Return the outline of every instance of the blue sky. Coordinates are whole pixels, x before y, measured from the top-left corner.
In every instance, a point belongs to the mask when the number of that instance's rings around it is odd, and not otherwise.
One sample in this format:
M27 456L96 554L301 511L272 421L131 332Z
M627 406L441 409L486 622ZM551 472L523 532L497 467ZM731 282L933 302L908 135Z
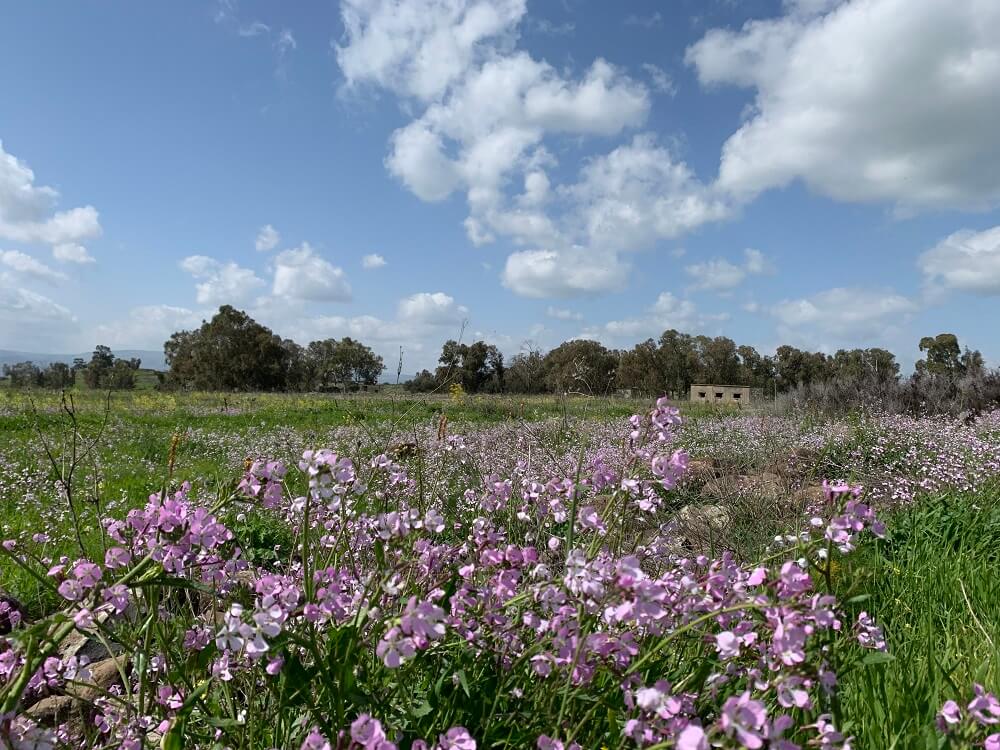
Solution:
M197 324L227 301L297 341L352 335L370 344L393 362L402 345L405 372L433 365L444 339L486 337L509 354L583 335L621 348L671 328L737 339L768 352L781 342L830 351L846 346L887 346L911 365L920 336L950 330L996 363L1000 356L996 323L1000 289L1000 5L990 0L704 1L596 3L579 0L350 0L319 4L229 2L18 4L4 6L0 41L0 348L76 352L102 342L118 348L159 348L170 331Z

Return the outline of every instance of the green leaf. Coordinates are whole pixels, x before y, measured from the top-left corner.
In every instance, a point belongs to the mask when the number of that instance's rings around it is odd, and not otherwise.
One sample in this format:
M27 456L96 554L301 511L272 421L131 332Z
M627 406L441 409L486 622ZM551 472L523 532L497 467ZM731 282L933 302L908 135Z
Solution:
M421 718L431 713L433 709L429 702L428 702L426 698L416 708L411 711L411 714L416 718Z
M876 651L869 654L862 659L862 664L869 666L884 664L895 661L896 657L889 653Z

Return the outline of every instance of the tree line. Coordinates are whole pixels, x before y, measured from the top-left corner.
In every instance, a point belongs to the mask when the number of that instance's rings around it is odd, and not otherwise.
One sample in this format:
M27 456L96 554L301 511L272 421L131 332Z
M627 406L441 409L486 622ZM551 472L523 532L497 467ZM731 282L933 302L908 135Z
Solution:
M774 395L826 383L865 383L875 388L900 381L900 366L892 352L881 348L840 350L831 355L783 345L772 355L763 355L750 345L739 345L730 338L687 334L670 329L629 349L613 350L593 340L577 339L565 342L545 353L533 348L506 359L497 347L484 341L464 343L450 339L443 344L435 371L424 370L404 384L411 392L427 392L459 386L468 393L575 393L605 395L627 390L639 395L667 394L684 399L692 384L743 385ZM349 337L314 341L305 346L281 337L240 310L226 305L197 329L177 331L163 344L168 371L159 374L161 387L224 391L349 391L375 386L386 368L383 359L365 344ZM55 362L43 370L29 362L5 366L4 373L11 385L62 388L72 386L79 375L92 388L133 388L139 360L117 359L107 346L97 346L89 364L78 358L72 366ZM955 334L943 333L918 342L924 356L916 364L915 378L949 380L985 372L981 353L961 347Z
M62 362L53 362L43 368L29 361L3 365L3 376L12 387L36 387L58 389L73 387L79 377L89 388L100 389L134 389L136 372L141 367L141 360L137 358L116 358L109 347L99 344L95 349L89 362L81 358L75 358L72 365Z
M624 390L646 395L667 394L683 399L693 384L744 385L770 393L785 393L799 387L838 380L851 381L896 382L900 376L900 367L894 354L882 348L840 350L832 355L801 350L788 344L778 347L774 355L763 355L750 345L738 345L728 337L695 336L669 329L656 340L648 339L627 350L612 350L595 341L582 339L565 342L545 354L535 349L517 354L507 364L495 346L479 341L467 345L452 341L445 342L436 371L425 370L406 384L410 390L419 392L437 389L456 382L467 392L560 393L574 392L601 396ZM916 374L959 376L984 369L983 359L979 351L962 350L955 335L946 333L920 340L920 348L926 357L916 363Z

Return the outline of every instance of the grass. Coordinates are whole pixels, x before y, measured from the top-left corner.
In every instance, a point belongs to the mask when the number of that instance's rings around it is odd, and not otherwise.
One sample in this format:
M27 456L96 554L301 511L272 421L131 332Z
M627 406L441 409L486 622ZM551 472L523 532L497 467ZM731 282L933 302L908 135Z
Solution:
M933 720L943 701L954 699L964 705L974 682L995 690L1000 683L1000 488L991 485L973 493L949 494L931 498L894 514L886 540L865 545L846 560L835 586L837 595L845 600L858 596L856 608L867 610L884 627L892 660L847 674L841 683L844 712L855 724L849 729L858 737L857 747L881 750L892 748L939 748Z

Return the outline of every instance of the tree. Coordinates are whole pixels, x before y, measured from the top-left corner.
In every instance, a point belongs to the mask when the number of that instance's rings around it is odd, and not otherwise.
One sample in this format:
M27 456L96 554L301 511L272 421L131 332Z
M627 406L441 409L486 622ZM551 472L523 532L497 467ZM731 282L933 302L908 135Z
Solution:
M814 353L803 351L788 345L784 345L777 348L775 360L775 372L778 390L787 391L799 385L808 385L812 383L819 383L828 380L831 374L831 367L828 356L819 352Z
M80 370L83 374L86 385L91 388L132 389L135 384L135 373L141 365L140 359L134 358L128 360L116 358L109 347L99 344L94 351L90 362Z
M899 371L899 366L893 354L884 349L876 348L866 349L838 350L830 361L832 376L839 379L852 380L856 381L870 379L880 382L885 382L898 379Z
M601 395L609 393L615 381L615 376L618 363L618 356L598 342L584 339L565 342L548 353L544 359L545 380L548 388L554 392L578 392L594 395Z
M622 353L616 370L615 383L618 388L634 390L647 395L660 395L666 392L667 386L664 367L661 362L661 353L654 339L647 339L630 350Z
M61 389L71 387L75 382L75 373L65 362L52 362L41 374L41 379L42 383L46 388Z
M9 379L11 387L37 387L42 385L42 372L32 361L26 361L13 364L14 365L5 364L3 368L4 376Z
M715 384L734 384L740 379L740 363L735 342L726 337L717 337L713 339L703 336L698 336L695 340L697 344L701 367L701 378L703 382Z
M505 372L505 382L507 390L514 393L535 394L545 392L544 371L544 358L539 350L530 348L526 351L522 351L513 357Z
M439 385L459 383L466 392L501 392L504 387L505 372L503 355L496 346L482 341L477 341L467 345L449 339L443 346L435 376Z
M102 384L103 387L111 389L133 389L135 385L135 376L137 368L132 366L132 361L121 359L116 359L111 367L105 374Z
M690 387L698 373L699 367L699 359L693 338L689 335L669 328L661 335L658 343L660 356L659 360L663 368L665 387L667 393L675 397L684 397L689 391Z
M411 380L404 383L407 390L413 392L429 392L434 390L437 386L437 381L434 375L429 370L424 369Z
M382 357L375 354L369 347L346 336L343 340L329 339L311 342L305 353L315 374L316 385L321 388L339 387L344 388L375 384L385 368Z
M956 336L951 333L942 333L935 336L923 337L919 343L919 350L926 353L926 358L917 361L916 369L919 374L924 372L934 375L956 376L962 371L962 363L960 357L962 351Z
M97 345L94 350L90 361L83 370L84 380L87 386L94 389L101 388L115 362L115 358L111 349L104 345Z
M737 352L740 361L739 368L739 384L745 385L770 391L774 383L774 362L771 357L761 356L753 346L744 345L738 347Z
M280 390L286 387L289 353L278 336L243 312L224 304L210 321L204 322L198 330L177 332L164 344L164 353L170 368L168 377L172 384L204 390Z

